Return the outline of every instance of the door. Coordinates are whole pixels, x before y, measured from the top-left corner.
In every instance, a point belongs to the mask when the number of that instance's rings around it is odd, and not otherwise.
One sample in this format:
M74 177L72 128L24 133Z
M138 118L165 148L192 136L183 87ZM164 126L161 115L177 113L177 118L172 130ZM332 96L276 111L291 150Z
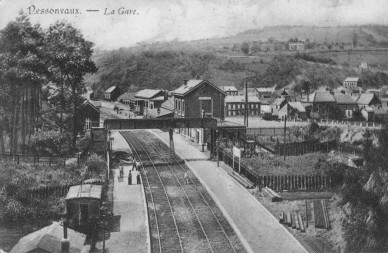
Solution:
M80 214L81 220L80 218L81 223L85 223L89 219L89 215L88 204L82 204L84 203L80 204Z

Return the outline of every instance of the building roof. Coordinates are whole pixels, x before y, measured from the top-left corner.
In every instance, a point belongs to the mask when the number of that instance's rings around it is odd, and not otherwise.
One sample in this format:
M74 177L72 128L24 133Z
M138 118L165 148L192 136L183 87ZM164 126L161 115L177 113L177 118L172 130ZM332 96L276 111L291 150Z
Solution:
M153 109L148 109L147 112L147 116L149 116L151 118L156 118L165 116L171 114L171 118L172 117L174 116L174 112L171 110L169 110L164 108L160 108L160 114L158 114L157 110L159 109L155 108Z
M173 97L169 97L167 100L162 103L160 107L168 110L173 111L174 109L174 99Z
M225 99L225 103L241 103L245 102L245 95L240 95L238 96L226 96ZM248 104L249 102L254 103L259 103L260 101L260 99L256 96L248 96Z
M181 85L180 87L173 91L172 92L173 95L185 95L189 93L195 89L197 87L206 82L207 83L219 91L223 94L226 95L226 93L221 89L209 82L210 81L205 80L191 79L192 80L188 80L186 84Z
M34 232L27 235L21 238L18 242L13 248L10 253L25 253L34 251L43 252L57 253L61 253L61 241L63 237L63 226L57 222L53 222L52 224ZM86 238L84 234L80 233L68 228L67 231L68 238L70 241L70 253L77 253L81 252L83 246Z
M284 89L281 94L282 96L286 96L289 95L286 91L285 89Z
M333 95L329 92L315 92L309 96L309 101L316 102L336 102L336 101Z
M364 110L368 112L374 112L374 109L373 108L369 106L365 106L362 110Z
M288 102L288 104L296 110L300 112L306 112L305 108L301 102Z
M113 91L116 87L117 86L112 86L110 87L106 90L104 91L107 93L109 93Z
M66 200L80 198L90 198L101 199L102 187L101 185L85 184L81 185L71 186L66 196Z
M232 91L237 92L238 91L236 87L234 86L220 86L221 89L226 92L228 91Z
M279 104L283 103L284 100L286 100L286 98L276 98L272 101L271 105L281 105Z
M135 93L133 92L126 92L124 93L117 98L117 101L126 100L134 101L136 100L135 97Z
M150 99L158 95L162 92L162 90L148 89L145 89L138 91L135 95L136 98L139 98Z
M334 94L334 98L335 98L337 104L357 104L357 102L352 98L353 97L347 94Z
M374 97L375 97L375 94L371 93L361 93L357 100L357 103L361 105L369 105Z
M358 82L359 81L359 77L348 77L343 81L346 82Z
M99 108L98 110L98 107L95 106L94 103L93 103L89 100L85 101L80 107L80 108L85 106L89 106L98 112L100 112Z
M153 98L152 97L151 101L164 101L165 99L165 97L163 96L158 96Z
M277 85L272 86L274 87L262 87L256 88L257 92L262 93L274 93L276 91L276 87Z

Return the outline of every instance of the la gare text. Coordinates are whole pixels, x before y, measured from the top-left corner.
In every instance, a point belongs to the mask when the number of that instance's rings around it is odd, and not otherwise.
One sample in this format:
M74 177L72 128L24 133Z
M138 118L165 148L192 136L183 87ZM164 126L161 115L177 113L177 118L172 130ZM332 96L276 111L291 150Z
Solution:
M104 13L104 15L131 15L140 14L134 9L128 9L121 7L116 10L114 9L105 8Z

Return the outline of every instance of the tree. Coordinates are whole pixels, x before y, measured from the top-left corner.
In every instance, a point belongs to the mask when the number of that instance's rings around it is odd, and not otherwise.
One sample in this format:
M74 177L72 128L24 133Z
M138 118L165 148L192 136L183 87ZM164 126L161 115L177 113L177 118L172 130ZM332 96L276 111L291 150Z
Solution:
M0 59L1 89L6 92L0 94L3 101L0 106L4 112L1 127L7 126L10 137L9 149L11 153L17 153L20 145L22 153L25 153L26 139L27 135L29 144L31 140L31 134L36 130L38 121L40 107L40 90L47 74L47 66L44 57L44 52L43 48L44 42L44 33L39 25L32 25L25 14L22 11L15 21L10 21L0 34L0 41L1 55ZM0 129L0 135L3 136L3 129Z
M311 85L312 86L310 82L311 81L306 80L302 80L301 83L301 88L302 92L306 93L307 97L308 96L311 89Z
M246 55L250 54L249 53L249 46L248 42L243 42L241 45L241 51Z
M84 39L80 31L69 24L64 22L58 22L49 27L47 31L46 43L47 57L51 65L52 81L56 83L60 88L61 92L61 116L65 107L65 89L67 88L71 90L72 116L73 125L72 128L72 145L75 150L76 144L77 128L77 115L78 107L82 102L80 95L85 92L85 85L83 81L84 74L97 72L97 68L91 58L93 51L92 49L93 43Z

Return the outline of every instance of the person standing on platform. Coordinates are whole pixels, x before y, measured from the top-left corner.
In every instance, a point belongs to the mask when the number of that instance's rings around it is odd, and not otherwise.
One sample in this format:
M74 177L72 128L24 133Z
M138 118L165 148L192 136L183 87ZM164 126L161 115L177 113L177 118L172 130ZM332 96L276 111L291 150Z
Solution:
M130 170L128 174L128 185L131 185L132 183L132 171Z
M189 180L188 173L189 172L185 171L184 176L184 178L186 185L189 184Z
M140 174L139 170L136 170L136 172L137 184L141 184L140 175Z
M135 158L133 158L132 165L133 163L132 170L136 169L136 165L137 163Z

